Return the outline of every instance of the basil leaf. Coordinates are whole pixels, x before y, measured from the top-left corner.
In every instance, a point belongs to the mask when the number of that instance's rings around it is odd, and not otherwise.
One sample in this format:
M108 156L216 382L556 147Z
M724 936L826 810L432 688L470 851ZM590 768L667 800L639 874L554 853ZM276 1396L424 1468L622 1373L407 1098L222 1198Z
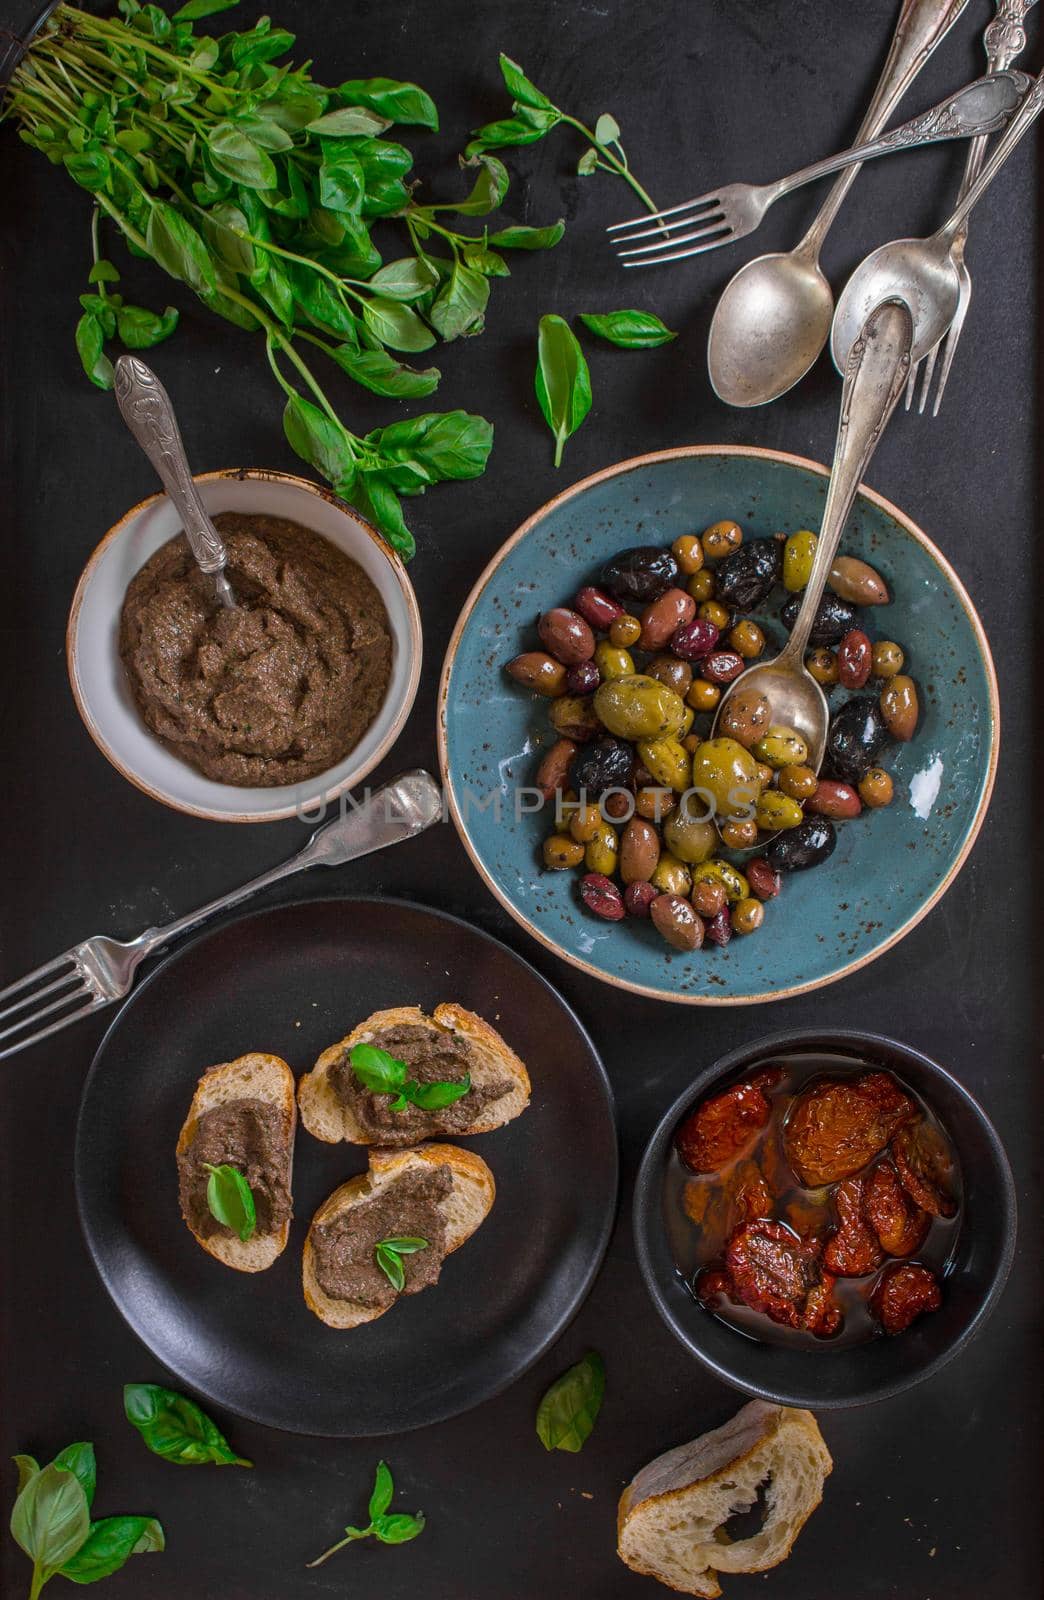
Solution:
M18 1495L22 1492L32 1478L41 1471L39 1464L33 1457L26 1454L16 1454L12 1458L18 1470Z
M338 211L357 212L363 200L365 189L363 170L348 141L330 139L323 142L319 178L319 193L323 206Z
M462 1083L438 1082L425 1084L409 1083L405 1086L404 1092L412 1103L423 1110L430 1111L441 1109L456 1102L468 1093L471 1088L470 1074L466 1074Z
M405 1514L394 1514L374 1520L373 1532L380 1542L391 1545L400 1544L411 1541L423 1531L425 1524L425 1518L419 1514L415 1517Z
M590 410L592 402L589 369L579 345L567 323L559 316L551 314L540 318L538 342L538 363L535 378L536 393L542 413L555 438L554 466L560 466L565 441L579 428Z
M231 1164L214 1165L203 1163L210 1174L207 1185L207 1202L211 1215L220 1223L230 1228L244 1244L255 1234L257 1225L255 1201L250 1186L242 1172Z
M272 30L269 18L263 17L251 32L232 35L232 61L238 67L255 66L268 61L292 48L295 42L295 35L285 30Z
M88 281L93 284L98 283L115 283L120 281L120 275L114 264L107 260L100 259L93 264L88 277Z
M96 1486L96 1463L94 1447L91 1442L78 1442L67 1447L56 1456L52 1465L73 1473L83 1488L89 1510L93 1502Z
M73 152L65 156L64 163L66 169L77 184L91 192L102 190L108 185L111 175L111 169L108 157L99 149L91 149L80 152Z
M235 272L249 276L256 268L255 246L239 235L253 231L244 212L233 203L220 202L208 209L200 219L205 239L221 261Z
M229 121L217 123L207 139L207 149L211 160L216 169L235 182L256 190L270 190L278 185L278 173L269 155L239 127Z
M399 1255L385 1243L381 1242L376 1245L375 1252L376 1263L396 1291L401 1292L404 1287L405 1280L404 1269Z
M374 393L397 398L413 398L425 396L437 388L441 374L437 368L416 369L398 362L383 349L374 351L359 351L348 345L341 345L332 352L334 360L351 377Z
M178 326L179 314L175 308L167 306L161 316L143 308L123 305L116 313L117 327L120 339L128 349L150 348L168 338Z
M290 135L277 121L257 112L247 111L236 114L235 126L247 135L256 145L269 152L281 153L293 148L293 141Z
M194 1465L201 1464L252 1466L252 1462L236 1455L221 1432L209 1417L194 1401L178 1393L154 1384L126 1384L124 1388L124 1405L127 1418L140 1432L147 1446L153 1453L178 1464Z
M124 1516L110 1517L91 1523L88 1538L72 1558L63 1564L60 1570L62 1576L76 1583L87 1584L97 1581L120 1569L134 1553L163 1552L166 1544L162 1526L154 1517Z
M505 84L513 99L523 105L536 108L554 109L551 100L530 81L518 64L501 52L499 58L499 64Z
M468 266L488 277L502 277L510 275L510 269L506 261L494 250L486 248L482 245L476 243L463 246L463 259Z
M529 250L542 250L551 248L561 240L565 231L564 219L559 219L556 223L542 227L511 226L489 236L488 243L496 247Z
M193 21L230 9L239 4L241 0L189 0L181 8L172 15L172 22Z
M591 1433L603 1400L605 1385L605 1371L602 1359L596 1352L588 1352L581 1361L567 1371L548 1389L539 1405L536 1418L536 1432L547 1450L558 1449L574 1453L579 1451Z
M374 1485L369 1504L368 1513L372 1522L384 1516L390 1506L394 1492L393 1476L383 1459L376 1468Z
M577 174L583 176L591 175L598 169L598 151L592 146L587 149L579 159L576 170Z
M499 207L506 196L510 182L509 175L502 162L492 155L481 153L469 159L466 165L478 165L480 170L469 196L463 201L453 206L453 210L462 215L485 215Z
M419 1236L397 1236L382 1241L383 1245L393 1250L400 1255L406 1255L416 1253L429 1247L429 1241ZM371 1506L371 1516L375 1515Z
M13 1537L37 1568L49 1575L74 1556L88 1536L90 1521L87 1499L83 1486L72 1471L52 1463L32 1476L16 1500L12 1513L10 1526Z
M378 270L369 281L369 286L380 293L382 297L403 302L415 301L439 283L437 275L425 261L416 257L408 257L389 263Z
M382 343L394 349L409 352L421 351L431 347L436 341L431 331L420 318L409 306L378 297L364 302L361 309L364 323Z
M610 113L603 113L598 117L594 130L595 139L596 143L604 145L616 142L620 138L621 129L615 118Z
M383 1050L365 1043L357 1043L351 1049L349 1057L352 1070L363 1086L372 1093L395 1093L406 1080L407 1070L404 1063Z
M291 268L294 299L310 321L343 337L355 338L356 317L328 279L304 265L296 263Z
M87 311L78 321L75 333L75 343L85 373L96 386L104 390L112 390L114 379L112 363L104 353L104 333L97 315Z
M416 84L380 77L363 80L349 80L341 84L337 92L340 99L348 104L363 106L387 119L389 123L423 126L437 132L439 124L437 109L431 97Z
M677 337L655 314L638 310L618 310L603 314L580 313L580 319L589 330L618 347L630 349L654 348L672 341Z
M197 292L216 287L216 278L212 261L203 239L175 208L163 201L155 200L151 204L146 232L146 242L150 254L168 274L186 283Z
M449 342L459 337L476 335L482 331L484 324L484 315L490 292L489 282L485 276L462 261L456 260L449 278L434 302L429 313L431 323L445 341Z
M398 495L382 471L368 471L361 475L352 492L351 499L361 514L379 528L395 551L407 562L415 552L415 541L405 522Z
M320 137L342 137L350 135L375 136L389 126L389 120L361 106L347 106L321 115L307 125L307 131Z
M367 436L367 442L375 444L382 451L401 461L413 459L428 470L429 481L470 479L483 473L493 441L493 425L480 416L458 410L450 412L427 414L392 424Z
M288 441L297 454L317 469L323 477L336 486L354 475L354 459L345 430L310 402L295 394L288 399L283 416L284 431Z
M470 158L480 155L487 150L528 145L541 139L560 118L558 114L547 113L546 125L535 125L517 118L502 119L479 128L465 147L465 157Z

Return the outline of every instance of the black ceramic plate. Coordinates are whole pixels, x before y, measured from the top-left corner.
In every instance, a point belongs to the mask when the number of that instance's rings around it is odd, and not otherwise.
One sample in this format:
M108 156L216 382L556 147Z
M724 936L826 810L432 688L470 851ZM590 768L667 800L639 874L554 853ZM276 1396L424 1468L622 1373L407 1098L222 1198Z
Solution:
M100 1046L85 1087L77 1135L76 1182L81 1221L97 1268L119 1310L152 1353L187 1386L235 1412L278 1429L342 1437L401 1432L458 1414L502 1390L528 1368L562 1331L587 1294L607 1245L617 1194L617 1150L611 1091L595 1049L572 1011L532 968L503 945L459 920L412 904L358 899L314 901L266 909L225 924L172 954L125 1004ZM476 1235L446 1261L439 1284L354 1331L331 1330L306 1308L301 1290L301 1249L310 1218L333 1188L368 1165L361 1147L323 1145L299 1127L294 1172L295 1217L288 1246L273 1268L252 1276L226 1270L195 1243L179 1215L174 1149L198 1077L205 1068L253 1049L278 1054L299 1074L373 1009L415 1003L428 1010L443 999L460 1003L492 1021L526 1063L532 1080L532 1104L522 1116L494 1134L463 1141L488 1161L498 1186L494 1208ZM389 1375L409 1372L423 1381L389 1382Z

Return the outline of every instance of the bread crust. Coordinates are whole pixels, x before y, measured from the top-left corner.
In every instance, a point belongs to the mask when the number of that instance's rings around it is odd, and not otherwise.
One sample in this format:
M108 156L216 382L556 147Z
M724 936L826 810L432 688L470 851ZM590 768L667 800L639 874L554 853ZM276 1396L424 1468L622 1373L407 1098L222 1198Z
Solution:
M239 1099L259 1098L275 1106L280 1113L280 1143L284 1153L286 1186L292 1192L293 1158L297 1123L296 1082L293 1072L283 1058L259 1052L251 1052L225 1063L211 1067L199 1078L186 1119L182 1126L176 1146L176 1156L180 1158L193 1142L198 1122L204 1113L217 1105ZM251 1273L268 1269L284 1250L289 1239L290 1223L290 1218L274 1232L242 1241L234 1235L214 1235L205 1239L185 1222L197 1243L218 1261L234 1270Z
M525 1066L496 1030L481 1017L452 1002L442 1002L429 1018L418 1006L401 1006L373 1013L337 1043L324 1050L311 1071L303 1075L298 1086L298 1101L302 1123L312 1135L327 1143L347 1142L365 1146L379 1146L380 1139L364 1131L350 1110L338 1098L329 1081L330 1071L355 1044L367 1042L377 1034L392 1027L428 1024L462 1037L472 1046L475 1062L472 1077L480 1079L485 1071L508 1074L513 1080L513 1089L487 1107L481 1119L464 1132L455 1133L453 1137L470 1137L494 1131L521 1113L528 1105L532 1086Z
M340 1185L317 1210L309 1227L302 1256L302 1282L305 1301L311 1311L331 1327L346 1330L377 1319L398 1302L383 1308L368 1307L356 1302L333 1299L322 1290L315 1275L313 1232L316 1226L343 1212L381 1188L394 1183L400 1174L424 1165L449 1167L453 1180L453 1192L440 1205L447 1214L447 1256L459 1248L473 1234L492 1208L496 1191L492 1171L477 1154L453 1145L435 1143L403 1149L370 1149L369 1170Z

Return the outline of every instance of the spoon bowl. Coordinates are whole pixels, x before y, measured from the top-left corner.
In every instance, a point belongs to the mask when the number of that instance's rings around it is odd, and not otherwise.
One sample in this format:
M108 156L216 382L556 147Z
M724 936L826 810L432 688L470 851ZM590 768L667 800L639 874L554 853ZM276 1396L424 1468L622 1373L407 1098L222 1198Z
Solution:
M941 340L957 309L960 292L960 278L950 254L949 240L937 235L929 239L903 239L883 245L869 255L853 273L839 299L831 336L831 352L838 371L843 373L852 348L871 310L885 299L900 298L909 308L913 324L912 363L917 364Z
M771 402L797 384L813 365L829 338L834 309L833 293L818 264L818 258L801 245L792 252L763 255L744 266L726 286L715 311L709 336L708 363L711 385L720 399L736 407L751 407Z
M719 704L710 738L722 736L721 717L726 706L739 694L762 693L770 703L772 723L790 728L802 736L808 748L807 764L818 773L824 760L830 716L829 706L823 690L800 660L791 660L785 652L772 661L751 666L733 682ZM763 839L756 848L762 849Z

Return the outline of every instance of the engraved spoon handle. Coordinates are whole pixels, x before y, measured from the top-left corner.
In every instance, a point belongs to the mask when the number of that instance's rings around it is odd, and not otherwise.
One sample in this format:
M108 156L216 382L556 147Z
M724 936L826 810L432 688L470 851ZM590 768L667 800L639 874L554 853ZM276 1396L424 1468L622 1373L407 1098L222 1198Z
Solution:
M997 0L997 13L986 29L983 42L986 54L989 74L1000 74L1008 70L1026 48L1027 38L1023 22L1027 13L1038 0ZM958 199L965 196L979 175L984 161L988 144L988 136L982 135L973 140L968 152L964 174ZM968 224L967 218L958 233L966 237Z
M136 356L124 355L116 361L114 377L115 393L120 412L130 431L156 471L179 516L193 556L202 571L213 578L217 596L224 605L234 606L235 600L224 572L228 550L205 508L194 481L170 399L155 373Z

